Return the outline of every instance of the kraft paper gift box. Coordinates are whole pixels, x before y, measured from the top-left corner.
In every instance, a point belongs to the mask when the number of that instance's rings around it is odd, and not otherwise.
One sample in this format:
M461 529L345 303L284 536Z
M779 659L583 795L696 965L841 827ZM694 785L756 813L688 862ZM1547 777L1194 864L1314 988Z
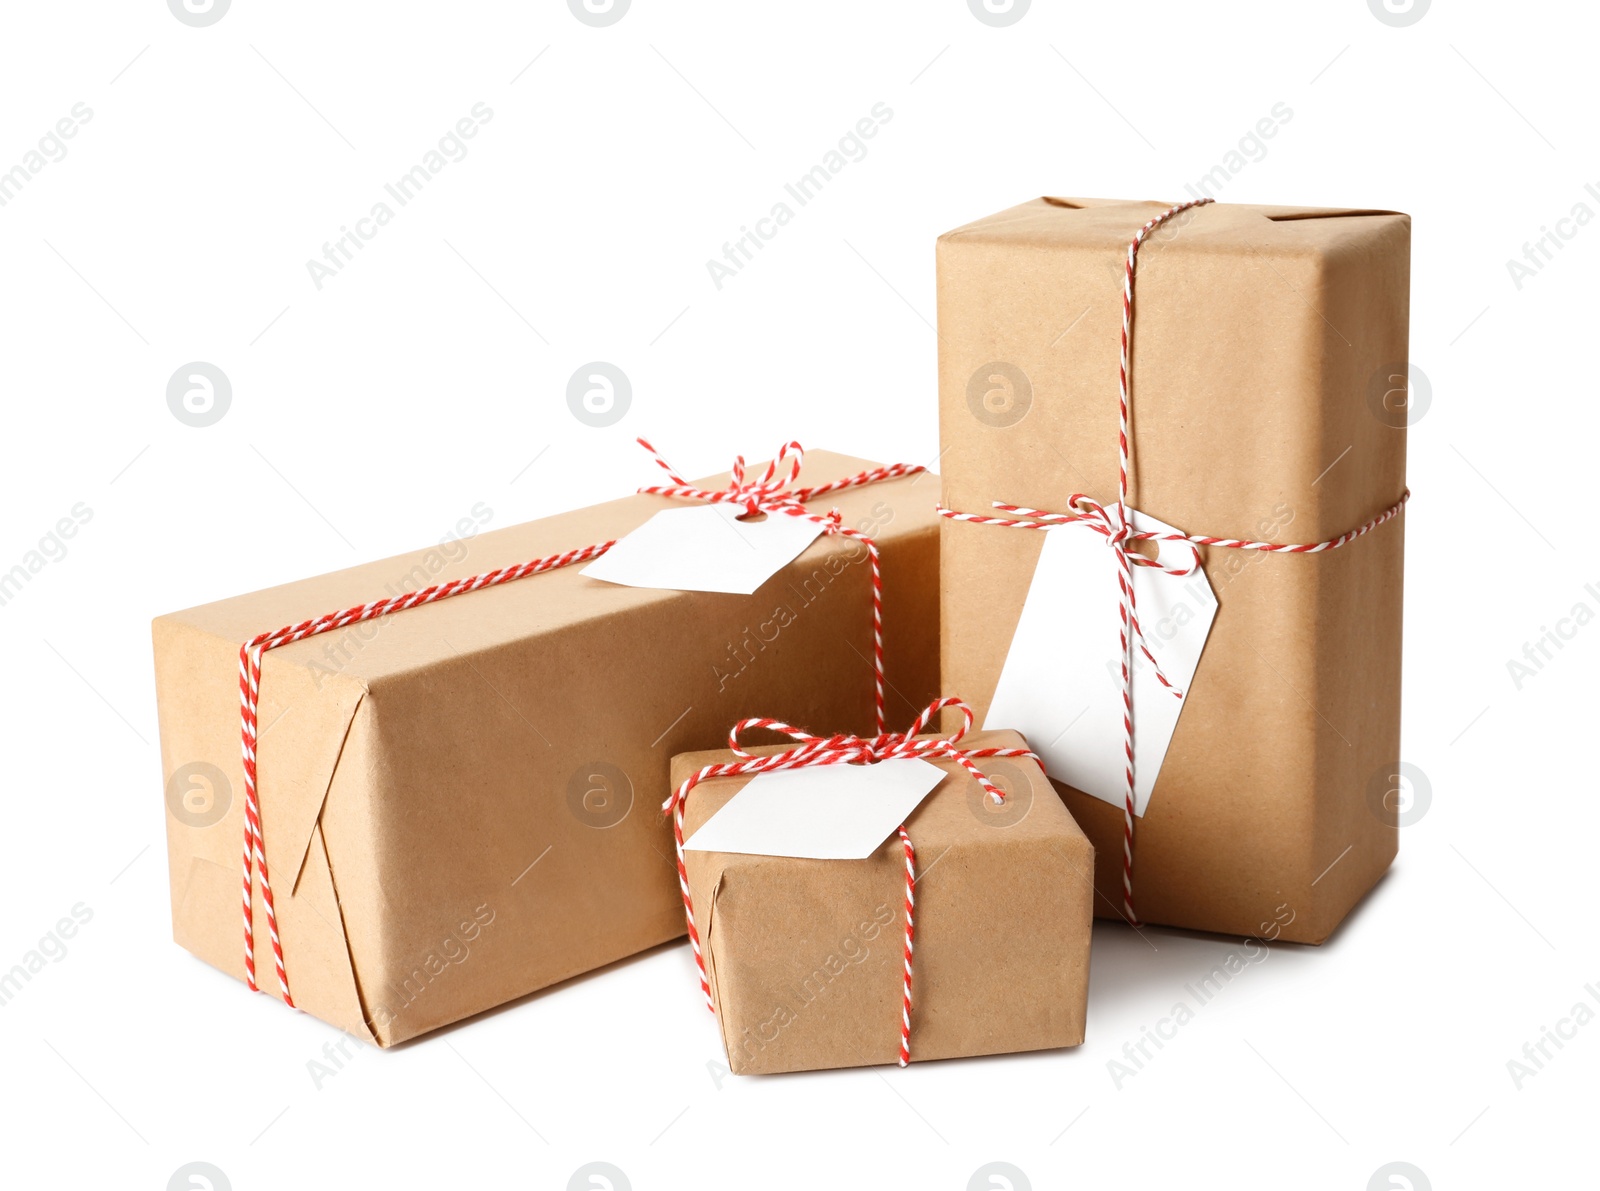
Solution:
M1213 204L1185 211L1152 232L1138 254L1131 364L1131 507L1191 534L1300 544L1334 539L1404 501L1410 218L1393 212ZM1135 915L1151 923L1320 943L1386 871L1397 851L1396 808L1390 795L1400 744L1403 517L1323 554L1283 554L1200 547L1217 612L1145 813L1134 823L1132 877ZM1048 512L1082 492L1111 508L1118 497L1119 361L1124 273L1131 237L1168 203L1039 198L946 233L937 244L943 506L956 512L997 515L992 501ZM964 692L986 725L1047 535L1084 532L1075 526L1039 533L946 519L941 554L944 689ZM1123 795L1111 802L1058 782L1067 805L1096 846L1099 914L1123 915ZM1088 688L1051 691L1063 718L1095 699L1121 710L1122 687L1113 670ZM1116 651L1119 613L1115 585L1081 629Z
M798 720L873 727L870 567L860 541L822 536L750 596L634 588L597 581L573 565L416 607L268 651L261 662L258 800L290 990L297 1007L385 1047L684 934L670 827L658 808L673 753L724 741L727 725L752 702ZM209 963L242 979L241 856L246 802L240 758L240 645L257 634L376 599L619 537L681 501L640 494L429 549L160 617L153 625L175 941ZM872 535L882 551L884 645L891 715L912 714L937 690L935 481L910 475L827 495L812 506ZM865 470L867 462L818 450L806 456L803 484L815 485ZM254 884L257 982L279 996L259 879Z
M1076 1046L1084 1039L1092 911L1093 851L1035 761L1027 758L974 759L1007 800L992 806L976 780L953 759L931 759L946 775L905 822L917 859L910 1051L912 1061ZM891 835L869 859L822 860L687 849L684 857L705 966L730 1069L742 1075L897 1063L900 1053L906 858L898 835ZM745 787L750 775L710 778L693 787L684 809L687 839ZM734 761L737 754L722 750L681 754L672 760L673 789L704 766ZM958 747L1027 747L1014 731L969 734ZM748 749L759 757L783 751L777 746ZM698 995L685 986L685 1002Z

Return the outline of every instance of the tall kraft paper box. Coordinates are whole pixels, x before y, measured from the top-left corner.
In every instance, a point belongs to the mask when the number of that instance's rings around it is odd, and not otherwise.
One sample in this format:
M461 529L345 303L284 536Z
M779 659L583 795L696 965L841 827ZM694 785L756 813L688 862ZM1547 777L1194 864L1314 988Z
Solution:
M723 745L733 722L753 713L869 734L874 723L870 565L860 542L834 535L821 537L750 596L631 588L588 578L579 564L427 604L274 649L262 661L258 759L262 828L292 996L300 1008L376 1045L389 1046L685 934L669 823L661 812L674 753ZM256 634L378 599L624 536L659 512L689 503L637 495L473 536L448 555L429 549L162 616L153 623L174 939L203 960L242 979L241 860L245 798L240 756L239 645ZM875 537L882 554L885 667L890 721L910 719L937 691L935 480L911 475L825 495L811 506ZM874 465L827 451L807 452L801 484L840 480ZM278 996L260 879L254 886L257 984ZM700 483L722 488L727 474Z
M1185 212L1151 236L1139 253L1132 361L1132 506L1195 535L1313 543L1346 533L1390 507L1404 491L1410 218L1394 212L1212 204ZM1399 756L1403 517L1337 550L1309 556L1201 549L1219 609L1147 811L1134 828L1135 909L1143 921L1227 933L1321 943L1383 874L1397 852L1397 807L1390 793ZM1123 268L1131 236L1169 203L1039 198L944 234L937 245L943 503L950 509L988 515L994 501L1060 512L1075 491L1110 505L1117 499L1118 372ZM962 692L984 724L1045 534L944 520L941 532L943 689ZM1096 847L1097 914L1121 916L1123 809L1057 783L1061 795ZM1117 633L1118 611L1111 601L1104 632Z

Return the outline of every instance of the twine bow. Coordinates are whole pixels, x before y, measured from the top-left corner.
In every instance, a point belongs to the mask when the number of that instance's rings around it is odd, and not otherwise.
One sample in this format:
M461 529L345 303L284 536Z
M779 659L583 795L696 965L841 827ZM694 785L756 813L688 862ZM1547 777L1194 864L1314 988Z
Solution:
M823 534L843 536L861 542L870 556L875 728L881 735L885 730L885 686L883 669L882 588L879 548L872 537L860 530L844 525L837 507L821 514L806 508L807 503L827 494L925 471L924 466L899 463L876 467L839 480L808 487L794 488L802 466L804 451L798 442L788 441L755 479L748 479L744 456L736 457L727 488L708 491L685 481L643 437L636 440L668 475L672 484L640 487L639 493L700 501L708 504L729 503L744 507L744 516L771 514L805 518L821 525Z
M1055 513L995 502L993 506L1017 518L1029 518L1044 527L1060 525L1080 525L1102 536L1117 555L1119 590L1125 602L1125 624L1161 685L1180 699L1183 693L1166 676L1148 644L1137 616L1136 595L1130 567L1152 567L1167 575L1182 578L1193 574L1201 568L1199 552L1193 543L1175 535L1133 530L1127 505L1120 501L1111 509L1082 493L1074 493L1067 502L1068 513ZM1190 557L1187 566L1178 566L1162 561L1159 552L1152 558L1135 549L1136 542L1180 541L1188 547Z
M976 779L994 804L1003 804L1006 796L975 763L974 758L1001 757L1039 758L1027 748L959 748L959 743L973 727L973 710L959 697L945 697L932 702L904 733L881 733L865 738L849 734L817 735L772 718L758 717L741 720L729 731L729 746L739 760L705 766L684 780L663 805L663 811L673 816L678 875L685 910L687 931L708 1010L716 1012L697 930L684 855L684 821L687 796L700 782L715 778L836 764L870 764L892 759L912 758L954 760ZM905 855L903 985L899 1065L906 1066L910 1059L914 923L915 849L903 823L896 829ZM742 732L764 728L791 737L798 745L778 753L757 756L739 742ZM946 736L917 739L938 712L951 707L961 710L962 726Z

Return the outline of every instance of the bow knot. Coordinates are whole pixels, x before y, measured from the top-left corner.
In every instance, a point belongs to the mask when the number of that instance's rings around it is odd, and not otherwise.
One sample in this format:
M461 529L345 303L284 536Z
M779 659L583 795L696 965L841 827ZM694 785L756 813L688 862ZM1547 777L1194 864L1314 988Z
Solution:
M730 484L725 488L711 493L711 497L745 506L745 516L754 516L777 506L790 506L796 503L786 490L797 477L803 453L797 443L788 443L757 479L746 482L746 461L742 455L737 457L731 470ZM779 479L784 462L792 462L789 477ZM792 449L794 453L792 461L789 456Z
M804 449L796 442L785 443L774 458L756 475L749 475L745 458L741 455L735 458L727 487L719 489L700 489L688 483L666 463L652 445L642 438L638 442L654 455L657 462L673 480L671 486L649 486L639 489L644 493L688 498L710 503L726 503L742 506L745 516L751 517L764 513L779 513L827 520L803 506L803 502L811 495L811 490L794 488L803 462Z
M1202 568L1198 544L1184 535L1159 531L1135 531L1126 501L1119 498L1112 509L1084 493L1074 493L1068 499L1065 514L994 501L993 506L1014 518L1024 518L1028 521L1000 520L1000 524L1027 525L1041 529L1069 525L1082 526L1102 536L1115 552L1119 566L1118 583L1123 602L1125 631L1124 655L1132 644L1150 664L1157 681L1173 695L1181 699L1183 692L1168 679L1150 648L1138 618L1136 598L1131 568L1137 566L1155 568L1165 575L1177 578L1188 577ZM1160 553L1160 543L1175 542L1190 551L1188 563L1179 565L1163 560ZM1157 542L1155 557L1146 556L1137 548L1137 543Z
M865 763L873 763L915 755L913 746L918 743L949 743L947 742L915 742L907 735L892 733L885 733L869 739L859 741L858 747Z
M802 749L818 753L836 751L849 754L848 760L868 762L935 751L952 750L971 729L974 719L971 707L958 697L946 697L935 701L922 711L904 733L882 732L870 737L839 733L823 736L768 717L754 717L739 721L729 732L729 744L732 751L741 758L750 759L755 756L743 747L739 738L743 732L754 729L766 729L788 736L799 743ZM917 740L937 713L947 707L960 708L963 717L961 725L947 735L927 740Z
M792 516L812 521L821 527L821 533L853 539L865 548L870 564L875 724L880 733L884 730L884 700L881 567L878 547L868 532L845 525L838 507L821 514L805 507L807 503L823 495L926 471L921 465L895 464L876 467L843 478L812 486L795 487L803 460L804 450L796 441L787 442L756 478L748 480L743 456L736 457L727 488L712 490L699 489L682 478L647 440L638 437L637 443L648 451L672 480L672 484L640 487L639 493L695 500L709 504L732 503L742 506L748 518L763 513Z
M865 737L847 733L817 734L770 717L752 717L740 721L729 731L729 746L738 761L710 766L678 788L662 807L668 813L678 810L693 785L707 777L728 776L832 764L871 764L886 760L912 758L955 760L977 779L995 804L1004 804L1005 796L973 762L973 758L996 756L1036 757L1029 749L963 748L959 745L973 727L974 715L969 705L959 697L943 697L928 705L904 733L884 732ZM774 754L761 755L751 752L740 740L741 735L752 730L767 730L789 737L795 745ZM947 708L960 709L961 723L948 734L920 739L935 715Z
M1084 494L1072 494L1067 507L1075 512L1079 520L1103 536L1107 545L1114 549L1126 550L1133 533L1125 505L1118 501L1115 507L1115 514L1100 502Z
M1031 515L1050 524L1080 524L1101 535L1108 546L1125 556L1130 565L1156 568L1173 577L1184 577L1195 572L1201 562L1195 544L1183 541L1182 536L1153 531L1136 531L1127 504L1120 500L1110 507L1084 494L1075 493L1067 501L1067 514L1051 514L998 502L993 506L1008 512ZM1159 552L1159 543L1175 540L1188 547L1192 558L1185 566L1162 561ZM1157 553L1153 558L1136 549L1138 543L1157 542Z

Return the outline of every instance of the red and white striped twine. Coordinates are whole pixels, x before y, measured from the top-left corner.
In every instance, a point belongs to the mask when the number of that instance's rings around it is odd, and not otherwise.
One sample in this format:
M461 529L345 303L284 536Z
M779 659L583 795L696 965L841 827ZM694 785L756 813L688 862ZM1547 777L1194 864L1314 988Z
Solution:
M821 525L825 534L835 534L857 540L867 549L870 563L875 729L881 735L885 730L885 687L883 671L882 586L879 549L874 539L862 531L843 524L838 508L821 515L805 507L805 503L827 494L880 481L924 472L922 465L895 464L877 467L843 479L805 488L790 488L798 478L803 460L803 448L796 441L785 444L757 478L747 480L744 456L736 457L729 486L718 491L695 488L676 473L649 442L641 437L636 440L668 475L672 484L641 487L639 493L696 500L708 503L730 503L744 506L746 516L773 514L805 518Z
M716 1012L697 930L684 855L684 824L687 796L700 782L715 778L835 764L864 764L898 758L949 759L963 766L996 804L1004 804L1005 796L975 763L974 758L1003 757L1039 758L1029 749L992 747L963 750L957 746L973 726L973 710L959 697L945 697L932 702L905 733L881 733L869 739L847 734L819 736L774 719L760 717L743 719L729 731L729 745L739 760L706 766L684 780L662 807L673 816L678 875L686 916L687 932L698 970L701 990L709 1010ZM905 856L903 979L899 1063L903 1068L910 1060L914 927L915 850L903 823L896 829ZM800 742L795 747L765 757L749 753L739 742L740 733L756 729L772 730ZM948 736L916 740L938 712L949 706L961 709L963 725Z
M257 786L257 718L263 653L271 649L403 610L599 557L616 543L608 541L520 564L362 605L258 635L240 648L241 739L246 798L243 867L243 898L245 958L248 987L257 991L255 967L252 860L259 869L262 893L279 988L286 1003L293 1007L279 934L262 833Z
M598 558L616 543L611 540L353 607L258 635L240 646L241 749L246 793L242 866L242 888L245 968L249 989L258 991L255 962L254 875L258 869L278 986L286 1005L293 1007L266 856L257 786L258 711L263 653L274 648L425 604ZM713 492L693 488L676 475L644 439L638 440L675 481L673 487L641 487L642 493L745 504L751 512L776 512L808 516L825 524L827 532L857 538L867 546L872 565L872 601L877 728L883 731L883 697L881 584L876 543L867 535L841 525L837 509L826 516L813 515L802 503L823 494L922 471L923 467L899 464L875 468L844 479L808 488L786 489L798 475L804 453L797 443L789 443L758 480L746 483L744 458L737 459L730 488ZM788 480L779 482L777 478L785 462L791 464Z
M1130 240L1125 261L1119 372L1119 474L1117 502L1111 509L1083 494L1075 493L1066 501L1067 512L1050 512L993 501L993 507L1007 516L989 516L959 512L940 506L939 514L951 520L1013 528L1046 530L1065 525L1081 525L1103 536L1116 553L1118 573L1125 767L1123 910L1128 922L1138 925L1133 899L1134 769L1131 647L1136 642L1163 686L1181 699L1182 693L1167 679L1149 648L1138 620L1131 567L1149 566L1176 577L1192 574L1200 565L1199 545L1277 553L1316 554L1341 547L1401 514L1411 494L1405 490L1393 505L1357 528L1327 541L1298 544L1262 542L1165 532L1133 531L1128 510L1130 463L1130 348L1133 324L1136 263L1139 248L1154 229L1183 211L1214 202L1208 197L1174 205L1149 220ZM1145 557L1130 546L1142 541L1184 543L1190 548L1190 561L1180 566Z

